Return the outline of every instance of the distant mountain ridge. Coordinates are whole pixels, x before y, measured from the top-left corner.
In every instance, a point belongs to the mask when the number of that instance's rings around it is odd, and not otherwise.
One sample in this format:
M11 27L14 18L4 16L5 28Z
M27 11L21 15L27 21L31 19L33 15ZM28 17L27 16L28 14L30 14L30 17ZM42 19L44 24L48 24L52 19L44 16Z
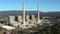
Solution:
M53 14L60 14L60 11L55 11L57 12L45 12L50 14L52 13Z
M16 11L15 10L13 11L0 11L0 15L20 15L24 12L22 11L18 11L20 10ZM37 14L37 11L26 11L26 14ZM42 11L41 14L43 13Z
M21 15L23 11L17 10L12 10L8 11L0 11L0 15ZM60 16L60 12L44 12L40 11L40 14L59 14ZM33 14L37 14L37 11L26 11L26 14L31 14L29 15Z

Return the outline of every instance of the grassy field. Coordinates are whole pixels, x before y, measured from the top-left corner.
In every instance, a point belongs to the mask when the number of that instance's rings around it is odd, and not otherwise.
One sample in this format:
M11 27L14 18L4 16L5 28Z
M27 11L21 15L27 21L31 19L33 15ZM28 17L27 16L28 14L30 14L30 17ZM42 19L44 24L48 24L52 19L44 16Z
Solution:
M0 27L0 34L1 34L7 30L5 29Z

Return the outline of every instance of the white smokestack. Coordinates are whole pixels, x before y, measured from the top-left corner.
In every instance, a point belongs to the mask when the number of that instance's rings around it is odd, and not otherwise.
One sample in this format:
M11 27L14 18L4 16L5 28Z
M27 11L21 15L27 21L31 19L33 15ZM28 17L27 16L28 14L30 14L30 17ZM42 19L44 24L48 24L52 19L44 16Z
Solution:
M37 8L38 14L38 21L39 23L40 15L40 6L39 3Z
M26 25L25 20L25 3L23 1L23 25L25 26Z

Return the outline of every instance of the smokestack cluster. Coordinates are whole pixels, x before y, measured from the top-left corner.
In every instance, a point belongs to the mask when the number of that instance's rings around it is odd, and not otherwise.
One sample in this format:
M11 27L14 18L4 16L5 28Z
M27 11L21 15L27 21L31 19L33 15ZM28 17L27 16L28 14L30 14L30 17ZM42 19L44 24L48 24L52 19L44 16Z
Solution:
M19 22L23 22L23 26L26 26L27 25L26 18L27 18L28 21L30 17L29 17L29 15L26 16L25 14L25 3L23 2L23 5L22 6L24 7L22 8L23 10L22 11L23 11L23 15L22 16L18 16L18 20ZM40 23L40 5L38 4L38 6L37 6L38 15L37 15L38 18L37 18L37 22L39 24ZM15 20L15 17L14 16L10 16L10 21L13 22ZM32 20L35 20L35 15L31 15L32 16ZM23 19L22 18L23 18ZM22 21L23 20L23 21Z

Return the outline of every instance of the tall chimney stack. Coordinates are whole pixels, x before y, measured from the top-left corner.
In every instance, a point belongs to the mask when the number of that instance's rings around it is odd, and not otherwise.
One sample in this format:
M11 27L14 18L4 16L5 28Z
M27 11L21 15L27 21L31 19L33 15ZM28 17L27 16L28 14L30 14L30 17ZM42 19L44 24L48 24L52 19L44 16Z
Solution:
M40 6L39 3L37 7L38 15L38 22L39 24L40 14Z
M23 25L25 26L26 25L25 20L25 3L23 1Z

